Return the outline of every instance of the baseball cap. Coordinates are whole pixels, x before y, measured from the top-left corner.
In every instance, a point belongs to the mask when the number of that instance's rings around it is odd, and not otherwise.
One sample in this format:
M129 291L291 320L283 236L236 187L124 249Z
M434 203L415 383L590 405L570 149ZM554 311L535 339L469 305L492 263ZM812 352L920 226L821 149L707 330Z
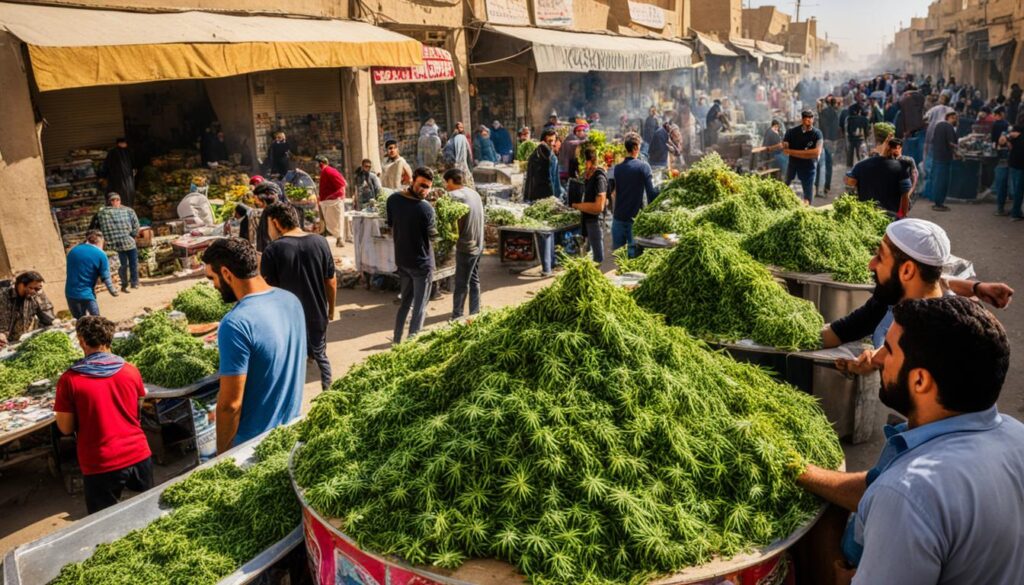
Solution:
M317 155L314 159L316 162L325 164L329 164L329 159L324 155Z
M904 253L920 263L931 266L941 267L948 262L950 254L950 241L945 231L935 223L925 220L914 218L907 218L889 224L886 231L886 235L891 243Z

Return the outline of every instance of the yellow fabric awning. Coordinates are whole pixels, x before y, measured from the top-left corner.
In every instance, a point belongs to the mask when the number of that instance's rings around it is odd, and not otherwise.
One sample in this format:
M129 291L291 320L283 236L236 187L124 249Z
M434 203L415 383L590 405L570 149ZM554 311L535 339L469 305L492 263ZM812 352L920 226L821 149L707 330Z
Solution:
M36 83L40 91L164 80L224 77L266 70L304 68L393 66L404 67L422 64L421 43L406 36L362 22L339 20L262 16L238 16L204 12L147 13L5 3L0 3L0 26L27 44Z

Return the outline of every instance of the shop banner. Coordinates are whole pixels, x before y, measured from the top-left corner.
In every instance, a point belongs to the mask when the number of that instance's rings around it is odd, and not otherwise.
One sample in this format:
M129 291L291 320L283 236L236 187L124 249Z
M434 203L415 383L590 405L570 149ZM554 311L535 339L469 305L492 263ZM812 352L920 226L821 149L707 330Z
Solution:
M452 58L449 52L440 48L423 45L423 64L413 67L373 67L372 72L374 84L393 84L415 82L425 82L450 80L455 78L455 72Z
M573 8L573 0L534 0L535 25L540 26L572 27L574 21Z
M526 0L486 0L487 21L494 24L521 25L530 25L529 13Z
M657 29L663 29L666 25L666 20L665 11L661 8L654 5L637 2L630 0L628 4L631 22L650 28Z

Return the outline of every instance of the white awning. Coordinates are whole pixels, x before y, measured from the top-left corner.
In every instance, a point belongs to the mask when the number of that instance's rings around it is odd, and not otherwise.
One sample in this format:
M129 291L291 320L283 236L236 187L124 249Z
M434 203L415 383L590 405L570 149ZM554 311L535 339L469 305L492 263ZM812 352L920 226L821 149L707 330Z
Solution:
M709 36L696 31L693 31L697 38L698 43L705 48L705 54L708 54L719 57L727 57L736 58L740 56L724 44L716 40Z
M36 82L40 91L163 80L224 77L266 70L334 67L413 66L422 63L421 43L406 36L362 22L341 20L261 16L238 16L197 11L149 13L22 4L0 3L0 26L27 44Z
M530 43L537 72L636 71L662 71L690 67L692 62L692 51L682 43L666 40L593 33L581 33L531 27L493 26L484 29Z

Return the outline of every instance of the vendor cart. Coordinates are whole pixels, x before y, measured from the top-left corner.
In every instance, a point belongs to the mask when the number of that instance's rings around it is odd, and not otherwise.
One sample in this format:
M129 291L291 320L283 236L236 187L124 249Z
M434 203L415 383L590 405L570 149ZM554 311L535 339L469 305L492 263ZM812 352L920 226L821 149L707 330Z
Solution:
M166 462L168 453L175 448L191 453L194 458L193 465L197 465L211 457L216 449L216 433L210 405L215 404L219 389L219 375L215 373L184 387L171 389L145 384L148 394L142 399L141 424L151 448L155 462L162 465Z
M364 211L351 211L346 213L346 217L350 219L355 250L355 269L363 274L368 284L370 279L375 276L397 277L397 266L394 259L394 241L383 219L376 212ZM450 258L436 265L432 278L432 282L440 281L454 276L455 272L454 254Z
M159 505L160 496L167 488L187 478L187 474L173 479L157 487L83 519L59 531L18 547L7 553L3 563L3 584L8 585L36 585L52 581L66 564L84 561L92 555L98 545L116 540L135 530L143 528L170 511ZM230 575L220 581L218 585L239 585L253 582L302 544L302 529L297 527L286 537L270 546ZM254 449L266 435L261 435L234 448L220 456L204 464L201 468L209 467L228 458L234 459L243 468L254 461Z
M542 249L550 253L548 265L554 267L558 262L557 248L561 247L566 255L577 255L580 250L581 225L577 223L556 228L537 228L510 226L499 226L499 252L501 263L509 265L510 271L519 272L542 264L541 257Z

